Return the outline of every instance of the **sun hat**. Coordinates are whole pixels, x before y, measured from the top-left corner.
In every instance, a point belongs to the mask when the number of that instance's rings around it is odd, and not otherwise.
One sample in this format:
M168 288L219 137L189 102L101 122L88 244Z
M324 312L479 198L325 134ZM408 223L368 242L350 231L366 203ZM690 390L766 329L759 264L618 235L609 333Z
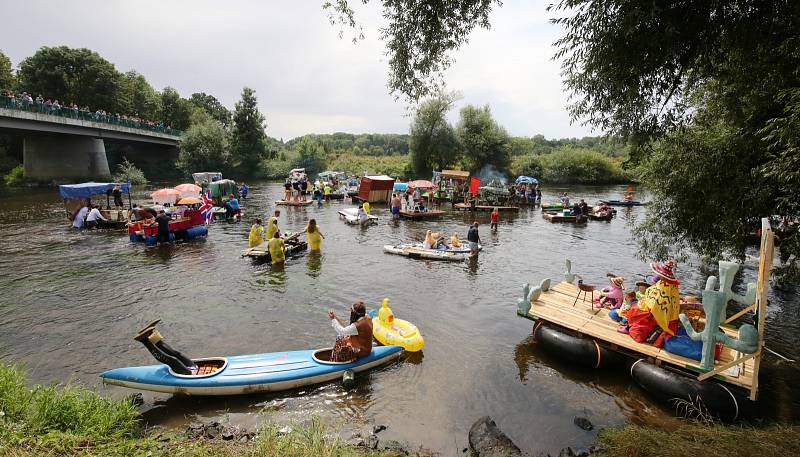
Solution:
M624 278L622 277L615 277L610 279L611 283L612 283L619 288L622 288L624 283Z
M659 277L663 279L670 281L676 281L677 279L674 275L673 270L674 266L674 262L671 260L667 260L666 262L660 263L654 262L650 263L650 267L653 272Z

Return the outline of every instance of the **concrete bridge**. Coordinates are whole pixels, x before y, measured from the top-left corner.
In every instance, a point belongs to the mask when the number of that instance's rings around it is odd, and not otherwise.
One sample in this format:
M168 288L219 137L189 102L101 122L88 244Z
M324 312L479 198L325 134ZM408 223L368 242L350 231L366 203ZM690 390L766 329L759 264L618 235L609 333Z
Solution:
M105 146L106 140L131 144L148 145L159 145L168 150L168 156L174 156L181 138L172 132L168 133L95 121L9 108L0 107L0 129L10 130L22 134L24 139L23 154L24 177L36 179L71 178L86 178L111 176Z

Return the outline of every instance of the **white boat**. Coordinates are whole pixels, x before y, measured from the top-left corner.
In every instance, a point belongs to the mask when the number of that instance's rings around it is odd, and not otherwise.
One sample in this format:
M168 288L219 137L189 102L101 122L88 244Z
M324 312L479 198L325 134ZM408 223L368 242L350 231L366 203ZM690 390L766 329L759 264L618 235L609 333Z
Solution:
M358 215L358 208L348 208L338 211L339 215L344 218L344 219L347 224L358 224L360 223ZM378 217L373 215L368 215L368 223L377 223Z
M466 251L462 250L454 251L431 249L423 248L416 244L402 244L400 245L384 245L384 251L388 253L405 256L410 258L434 260L459 261L465 261L470 255L468 248Z

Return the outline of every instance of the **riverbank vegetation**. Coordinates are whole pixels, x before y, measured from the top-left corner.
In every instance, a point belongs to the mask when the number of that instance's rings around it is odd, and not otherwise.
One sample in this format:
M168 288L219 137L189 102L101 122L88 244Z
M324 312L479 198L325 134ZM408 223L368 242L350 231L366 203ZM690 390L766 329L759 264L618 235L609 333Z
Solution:
M598 457L684 457L694 455L701 455L705 457L747 457L751 456L770 457L785 457L791 455L800 455L800 426L772 425L761 428L735 425L703 424L687 424L675 430L661 430L643 426L631 425L621 428L606 429L601 431L598 438L598 443L601 450Z
M105 399L92 390L74 386L61 387L36 385L29 389L24 371L18 367L0 363L0 456L18 457L27 456L111 455L120 456L164 455L181 456L315 456L344 457L357 456L378 457L397 455L397 451L373 450L345 445L335 437L316 418L304 426L293 426L289 432L274 424L265 423L251 440L230 440L190 439L185 435L144 427L137 408L131 399L119 400Z

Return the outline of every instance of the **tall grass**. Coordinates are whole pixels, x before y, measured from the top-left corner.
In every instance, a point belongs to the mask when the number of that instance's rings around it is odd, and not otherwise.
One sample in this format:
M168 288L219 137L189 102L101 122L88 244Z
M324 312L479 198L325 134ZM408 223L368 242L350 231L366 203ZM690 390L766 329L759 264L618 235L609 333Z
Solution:
M137 409L130 400L118 401L102 398L95 392L75 386L58 387L54 385L46 386L36 385L31 389L27 389L27 379L23 370L14 365L0 364L0 409L4 414L4 420L15 423L16 427L28 434L36 435L52 432L66 432L81 436L91 440L105 440L129 436L135 431L139 421Z

